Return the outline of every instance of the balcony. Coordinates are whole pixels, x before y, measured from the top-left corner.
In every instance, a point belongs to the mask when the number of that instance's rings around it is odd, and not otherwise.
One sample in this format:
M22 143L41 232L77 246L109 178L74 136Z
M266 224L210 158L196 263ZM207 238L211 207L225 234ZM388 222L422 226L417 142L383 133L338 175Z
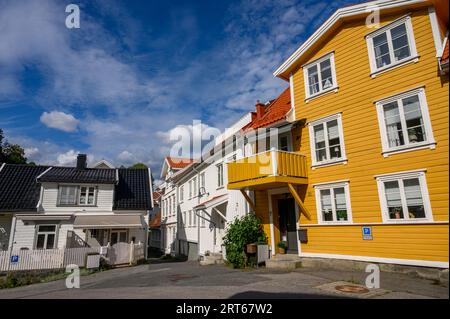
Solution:
M307 168L306 157L300 154L282 151L272 150L228 163L228 189L256 189L261 190L286 186L286 184L307 184Z

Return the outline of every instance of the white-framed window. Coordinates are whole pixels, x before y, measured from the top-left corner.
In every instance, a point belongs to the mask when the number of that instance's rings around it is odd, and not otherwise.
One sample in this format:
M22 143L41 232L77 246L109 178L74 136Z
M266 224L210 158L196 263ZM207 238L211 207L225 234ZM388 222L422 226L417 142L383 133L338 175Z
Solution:
M57 226L55 225L37 225L36 237L35 244L35 249L54 249L56 246L56 234Z
M223 164L221 163L217 165L216 164L217 170L217 186L218 188L222 187L224 182L223 175Z
M381 175L376 177L383 219L384 222L411 222L432 221L432 213L424 169L418 171L413 171L397 173L386 175Z
M311 150L312 162L313 167L323 165L339 162L344 162L347 160L346 156L342 123L342 115L340 113L321 119L309 123L309 129Z
M173 197L172 202L173 205L172 210L172 215L175 215L176 213L176 202L175 195L172 195L172 199Z
M394 67L402 64L406 62L418 59L418 55L415 43L413 29L410 16L405 16L367 35L366 38L368 48L371 73L373 75L377 73Z
M192 197L192 180L190 180L189 183L189 199L193 198Z
M182 223L183 227L186 227L186 211L184 211L183 214L182 219Z
M352 223L352 218L351 203L350 198L349 181L339 182L316 185L314 186L315 190L318 219L319 223L323 224L332 223Z
M184 201L184 186L181 186L179 191L179 195L180 203Z
M329 91L336 90L337 88L336 70L335 68L334 53L332 52L304 66L303 67L304 76L305 82L305 93L306 99L308 99Z
M194 177L193 180L193 197L196 197L194 198L198 197L197 185L198 187L197 177Z
M63 186L59 186L59 205L77 205L77 196L78 186L69 185L65 185Z
M193 211L193 226L195 227L197 224L197 215L195 211Z
M95 201L96 187L88 186L80 186L79 197L79 205L84 205L91 206L95 205Z
M434 139L424 88L419 88L376 102L377 111L380 131L382 144L382 151L385 156L396 152L426 147L434 148L436 143Z
M188 226L191 227L192 225L192 210L190 210L189 213L189 221Z
M205 172L202 172L200 175L200 188L205 188Z

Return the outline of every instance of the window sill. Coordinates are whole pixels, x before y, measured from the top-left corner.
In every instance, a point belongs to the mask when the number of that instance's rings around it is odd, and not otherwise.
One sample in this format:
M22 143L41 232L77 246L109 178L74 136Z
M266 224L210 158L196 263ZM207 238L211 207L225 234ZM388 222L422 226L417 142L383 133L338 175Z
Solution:
M429 223L433 223L433 220L429 218L420 218L415 219L387 219L383 220L383 223L386 224L418 224Z
M57 206L56 204L56 207L65 208L98 208L98 206L96 205L72 205L70 204L66 205L62 204L58 204Z
M326 225L334 226L345 225L352 225L354 224L350 221L334 221L332 222L319 222L318 225L323 225L321 226ZM302 226L301 224L300 226Z
M305 99L305 103L311 102L310 101L320 97L327 94L332 93L336 93L339 91L339 87L337 86L336 86L315 94L307 97Z
M413 63L417 63L419 60L419 56L415 56L404 60L395 64L390 65L380 69L373 71L370 75L371 78L374 78L381 74L405 65Z
M437 143L434 141L430 142L428 142L414 145L410 145L397 148L384 151L382 153L384 157L388 157L392 155L413 151L425 149L435 149Z
M348 163L348 160L345 158L337 161L329 162L319 163L315 163L312 165L312 169L314 170L318 168L326 167L336 165L344 165Z
M216 190L221 190L225 188L225 186L219 186L221 187L217 187Z

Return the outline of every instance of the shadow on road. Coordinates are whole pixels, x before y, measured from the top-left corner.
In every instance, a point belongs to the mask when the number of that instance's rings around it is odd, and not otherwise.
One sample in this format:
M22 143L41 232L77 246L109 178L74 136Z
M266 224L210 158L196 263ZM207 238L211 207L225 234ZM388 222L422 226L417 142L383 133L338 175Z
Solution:
M352 298L345 297L339 296L326 295L320 294L295 293L272 293L256 291L245 291L247 292L238 293L230 297L229 299L354 299Z

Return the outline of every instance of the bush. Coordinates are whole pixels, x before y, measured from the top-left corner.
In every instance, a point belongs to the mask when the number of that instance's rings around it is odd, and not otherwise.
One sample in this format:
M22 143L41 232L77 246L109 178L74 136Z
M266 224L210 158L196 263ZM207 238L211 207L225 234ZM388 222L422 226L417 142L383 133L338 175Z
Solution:
M261 221L253 214L249 214L240 218L236 218L232 224L230 224L224 237L224 243L226 251L226 260L235 268L243 268L247 266L247 257L245 253L245 248L247 244L264 242L265 243L267 242L267 238L262 227Z

